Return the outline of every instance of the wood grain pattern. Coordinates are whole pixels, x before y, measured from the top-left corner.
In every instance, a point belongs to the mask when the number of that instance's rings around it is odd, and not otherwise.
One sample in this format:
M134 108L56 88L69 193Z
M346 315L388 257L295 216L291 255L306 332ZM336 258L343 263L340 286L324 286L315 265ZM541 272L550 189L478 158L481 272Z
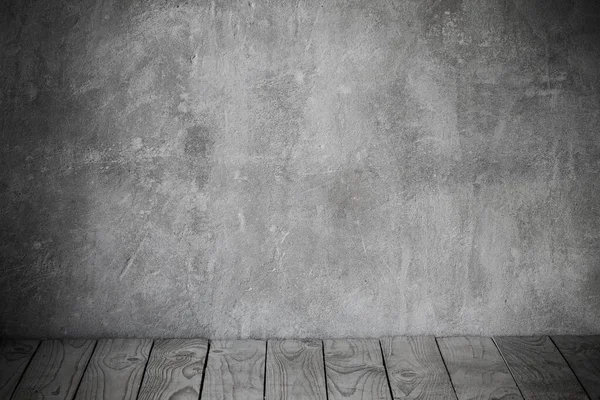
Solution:
M552 339L573 370L589 396L593 400L600 400L600 336L553 336Z
M389 400L391 397L384 366L379 341L370 339L342 339L338 340L327 340L323 341L325 357L327 387L330 400L343 400L347 399L358 400Z
M444 360L457 396L459 400L489 400L493 399L512 400L521 400L522 396L503 359L491 338L485 337L446 337L437 339L442 356Z
M262 400L264 391L264 377L266 346L266 342L257 340L219 340L211 342L204 379L202 395L202 400Z
M311 400L326 400L325 376L321 341L315 340L272 340L268 342L266 377L266 400L290 400L294 399Z
M169 399L176 400L198 400L203 376L204 365L208 347L208 342L203 339L168 339L155 341L146 369L138 398L140 400L165 400Z
M526 400L539 399L549 400L558 399L564 400L587 399L586 395L572 372L558 350L547 336L540 337L494 337L496 342L523 395Z
M27 365L33 356L39 344L39 340L2 340L0 343L0 399L9 399L14 391L17 384Z
M12 398L14 400L40 399L57 400L68 400L73 399L78 386L94 348L95 340L48 340L41 343L18 385Z
M381 340L384 358L394 399L417 399L421 400L456 399L452 386L434 337L429 336L421 337L399 337L385 338Z
M76 400L135 400L138 392L152 343L149 339L104 339L99 341L92 356L76 395Z

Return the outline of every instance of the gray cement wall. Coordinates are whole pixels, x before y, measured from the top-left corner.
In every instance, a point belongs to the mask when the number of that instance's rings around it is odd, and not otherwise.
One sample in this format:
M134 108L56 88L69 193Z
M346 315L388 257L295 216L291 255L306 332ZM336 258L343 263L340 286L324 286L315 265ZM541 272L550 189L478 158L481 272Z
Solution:
M0 334L4 336L184 336L232 337L373 336L389 334L461 334L600 333L600 7L592 0L371 0L319 1L11 0L2 5L0 75L1 126L0 179Z

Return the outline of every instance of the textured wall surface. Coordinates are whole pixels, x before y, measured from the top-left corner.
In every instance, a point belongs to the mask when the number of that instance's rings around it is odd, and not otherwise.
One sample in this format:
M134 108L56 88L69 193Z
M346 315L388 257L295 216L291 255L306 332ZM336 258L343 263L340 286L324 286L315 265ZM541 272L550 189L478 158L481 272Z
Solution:
M389 334L458 334L600 333L600 4L591 0L346 0L342 1L6 0L0 13L0 266L0 335L8 336L186 336L231 337L374 336Z

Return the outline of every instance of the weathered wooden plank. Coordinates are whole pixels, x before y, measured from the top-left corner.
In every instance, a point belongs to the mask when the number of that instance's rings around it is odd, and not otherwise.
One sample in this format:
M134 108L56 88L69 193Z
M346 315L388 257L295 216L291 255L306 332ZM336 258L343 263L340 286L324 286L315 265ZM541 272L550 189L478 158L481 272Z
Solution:
M12 399L16 400L37 399L68 400L73 399L78 386L94 348L95 340L48 340L41 343L16 389Z
M266 375L266 400L291 400L295 399L310 400L326 400L325 376L322 349L322 342L317 340L269 340L268 345Z
M169 399L188 400L198 400L203 376L204 365L208 347L208 342L203 339L167 339L155 341L149 360L138 397L139 400L165 400Z
M382 357L381 348L378 340L366 339L341 339L337 340L327 340L323 341L324 349L327 385L329 400L343 400L347 399L358 400L386 400L391 399L390 392Z
M152 343L149 339L104 339L99 341L92 356L76 395L76 400L135 400L138 392Z
M525 399L527 400L540 399L548 400L559 399L563 400L588 399L581 386L558 350L547 336L539 337L494 337L496 342Z
M487 337L445 337L437 339L442 356L444 360L457 396L459 400L489 400L493 399L512 400L523 399L503 359L491 338Z
M394 399L428 400L447 399L456 399L452 386L434 337L430 336L416 337L405 337L382 338L381 343L386 367Z
M264 392L264 377L266 346L266 342L257 340L219 340L211 342L205 374L201 400L262 400Z
M13 393L20 378L36 350L39 344L39 340L2 340L0 343L0 399L9 399Z
M600 336L553 336L552 339L573 370L589 396L592 400L600 400Z

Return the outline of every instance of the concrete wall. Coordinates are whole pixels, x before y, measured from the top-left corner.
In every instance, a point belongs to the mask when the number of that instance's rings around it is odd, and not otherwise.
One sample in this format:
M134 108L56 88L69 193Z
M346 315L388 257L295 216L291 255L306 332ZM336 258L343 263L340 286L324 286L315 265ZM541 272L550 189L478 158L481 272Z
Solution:
M226 337L375 336L389 334L459 334L600 333L600 7L593 0L371 0L319 1L11 0L2 5L0 75L1 136L0 169L0 334L6 336L190 336Z

